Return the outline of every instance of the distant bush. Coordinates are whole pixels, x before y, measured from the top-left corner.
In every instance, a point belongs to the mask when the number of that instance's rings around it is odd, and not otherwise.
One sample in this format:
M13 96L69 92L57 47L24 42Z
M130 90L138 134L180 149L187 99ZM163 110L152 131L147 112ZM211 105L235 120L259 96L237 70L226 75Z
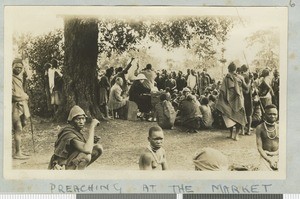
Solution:
M46 92L47 86L46 81L49 81L45 77L45 69L44 67L46 63L50 62L52 58L56 58L59 62L59 66L63 64L63 30L55 30L40 36L25 35L18 36L14 38L14 45L17 46L18 52L24 60L26 57L29 61L29 69L31 77L27 82L27 92L30 98L30 106L32 114L43 117L50 117L51 113L50 101L49 96L47 98Z

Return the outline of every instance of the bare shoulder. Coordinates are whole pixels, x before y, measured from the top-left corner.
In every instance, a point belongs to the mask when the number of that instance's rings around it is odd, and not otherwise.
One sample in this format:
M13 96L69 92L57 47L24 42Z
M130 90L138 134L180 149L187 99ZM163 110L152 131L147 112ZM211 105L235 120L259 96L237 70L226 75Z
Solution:
M161 153L165 154L166 153L165 149L161 147L161 149L160 147Z
M151 159L152 161L152 157L153 157L150 151L148 150L144 150L140 156L140 159L144 160L148 160Z
M259 124L256 128L256 135L260 135L263 127L263 123L261 124Z

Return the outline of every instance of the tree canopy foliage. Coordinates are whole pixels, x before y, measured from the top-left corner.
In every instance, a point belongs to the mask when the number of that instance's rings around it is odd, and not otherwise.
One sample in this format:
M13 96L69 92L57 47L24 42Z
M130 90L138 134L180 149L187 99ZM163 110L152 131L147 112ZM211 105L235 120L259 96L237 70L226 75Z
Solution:
M266 67L275 68L279 68L279 33L277 30L271 29L267 29L269 30L260 30L255 32L250 36L246 38L246 40L248 44L247 48L254 48L259 49L256 54L256 56L252 63L255 67L262 68Z
M147 38L153 41L161 43L163 47L169 50L174 48L183 47L189 49L193 49L193 51L199 58L199 59L214 55L216 53L213 45L220 44L226 40L227 34L233 26L233 22L232 18L226 17L179 17L175 18L159 18L143 20L139 19L134 20L104 19L99 20L99 53L106 52L109 58L113 52L120 54L130 49L135 49L142 40Z
M123 19L121 18L109 19L103 18L95 20L98 27L96 43L98 47L98 64L100 58L102 63L111 66L109 59L125 53L132 52L150 60L150 58L147 54L147 49L151 46L145 46L145 41L160 43L162 47L168 50L181 47L188 49L202 62L216 62L216 51L215 46L223 43L227 38L227 34L233 26L233 19L226 17L158 17L152 18ZM54 57L59 61L59 65L66 65L65 42L66 34L78 35L69 31L56 30L40 36L24 35L14 38L14 43L18 46L18 50L23 58L28 58L32 73L32 77L29 82L30 88L31 105L33 108L33 113L42 116L48 116L44 114L49 112L49 102L48 97L45 93L46 85L44 65ZM75 51L78 47L73 45L80 45L86 41L91 41L83 36L79 36L74 41L78 40L79 42L71 44ZM96 76L97 70L92 63L89 63L93 68L87 76L87 78ZM89 54L95 52L81 51L76 59ZM67 76L65 80L67 84L74 82L71 76ZM82 19L82 24L78 24L78 31L85 31L79 27L85 24L86 20ZM127 57L123 57L121 65L125 65ZM83 71L78 68L72 73L80 73ZM168 59L168 64L173 65L173 61ZM67 56L74 56L72 53ZM117 62L112 66L117 66ZM94 99L89 99L89 101L94 101ZM86 79L81 81L89 81ZM81 34L86 35L87 33Z
M51 113L49 101L48 97L45 92L46 86L47 85L45 77L45 69L44 67L46 63L51 61L52 58L56 58L59 62L59 64L63 64L64 53L63 50L63 30L54 30L44 35L38 36L34 36L29 34L25 34L18 36L13 37L14 42L17 47L17 53L24 59L28 59L29 61L31 77L28 81L28 88L27 92L30 96L31 110L35 115L44 116L49 116L49 113Z

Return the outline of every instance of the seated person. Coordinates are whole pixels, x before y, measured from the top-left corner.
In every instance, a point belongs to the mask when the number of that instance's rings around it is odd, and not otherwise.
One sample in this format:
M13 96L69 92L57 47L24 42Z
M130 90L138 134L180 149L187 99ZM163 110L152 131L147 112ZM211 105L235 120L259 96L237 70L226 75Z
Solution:
M224 155L224 154L217 150L209 147L205 148L203 148L198 152L194 155L193 162L195 166L195 170L200 171L208 170L211 171L227 171L229 168L229 162L227 156Z
M208 105L209 101L207 97L204 97L201 101L200 111L201 111L202 116L200 122L201 128L207 129L212 127L212 124L214 120L212 114L210 106Z
M101 155L103 150L101 144L95 144L99 141L99 137L94 137L94 129L100 122L96 119L92 120L88 134L88 138L85 139L83 131L87 117L85 113L80 107L75 105L71 109L69 114L68 119L69 126L65 127L59 132L58 137L55 143L55 147L54 154L51 158L48 169L53 170L81 170L85 169L88 165L92 164Z
M208 97L209 101L208 105L209 105L211 109L211 113L212 112L216 110L215 106L216 98L214 95L209 95L209 99Z
M167 170L168 168L165 151L163 147L162 149L164 139L164 135L163 130L159 127L151 127L149 130L148 136L148 140L150 144L142 154L140 157L139 162L139 166L140 170L158 170L162 169L163 170Z
M181 103L179 109L179 115L176 119L176 123L181 126L188 128L188 132L197 132L197 129L200 129L200 118L201 114L200 109L196 102L195 101L195 97L191 94L189 94Z
M122 90L121 86L123 85L123 80L121 77L117 77L116 80L115 84L111 87L108 103L108 107L119 115L120 118L124 119L126 110L127 99L122 96Z
M187 87L183 88L181 97L179 99L179 104L182 100L186 99L186 98L190 93L191 95L191 90Z
M277 123L278 113L277 108L275 105L271 104L266 106L265 109L264 122L258 126L257 125L256 132L256 137L257 147L261 157L260 158L260 163L259 170L268 171L274 171L278 170L279 152L279 127Z
M134 101L138 106L139 111L142 113L142 118L144 117L148 120L150 116L150 112L152 108L151 101L151 93L150 95L151 90L143 85L143 82L147 79L145 75L143 74L139 74L134 80L134 81L129 91L129 99L130 101Z
M157 122L160 127L164 129L173 129L174 123L176 118L176 114L177 114L174 108L169 100L170 100L170 97L167 97L167 94L161 94L160 98L160 102L155 106Z

